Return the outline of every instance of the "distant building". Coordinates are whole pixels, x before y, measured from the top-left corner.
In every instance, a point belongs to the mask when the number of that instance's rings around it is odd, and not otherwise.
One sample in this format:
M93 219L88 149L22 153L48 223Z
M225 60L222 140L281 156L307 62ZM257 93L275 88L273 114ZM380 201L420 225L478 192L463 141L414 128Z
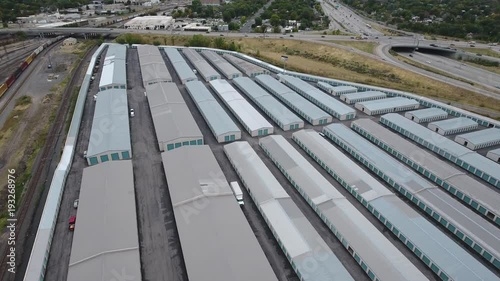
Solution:
M131 20L124 25L125 28L130 29L137 29L156 30L165 29L169 26L173 24L175 21L171 16L144 16L142 17L137 17Z
M202 24L195 23L191 23L182 27L182 30L185 31L202 31L209 32L211 31L211 27L200 25Z
M201 0L201 4L203 5L207 5L218 6L222 3L221 2L220 0Z
M77 39L75 38L70 37L68 38L63 41L63 45L65 46L70 45L75 45L77 43Z

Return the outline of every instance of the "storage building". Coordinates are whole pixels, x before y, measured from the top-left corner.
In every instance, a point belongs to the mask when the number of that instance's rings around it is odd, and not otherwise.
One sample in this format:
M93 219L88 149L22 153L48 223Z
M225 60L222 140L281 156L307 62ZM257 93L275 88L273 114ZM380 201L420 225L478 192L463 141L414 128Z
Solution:
M278 243L300 280L309 281L354 280L320 235L311 224L263 162L248 142L240 142L224 145L224 151L235 170L264 219Z
M166 29L176 21L170 16L142 16L140 17L136 17L132 19L124 24L124 28L128 29L151 30L162 30Z
M182 84L185 84L190 81L197 80L197 76L196 75L189 66L176 48L165 48L163 49L167 56Z
M196 50L189 48L183 48L182 51L183 53L186 57L196 69L198 73L199 74L203 77L206 82L217 79L221 79L221 75L199 54Z
M302 128L304 127L304 122L291 111L268 93L252 80L247 77L238 77L233 80L236 87L255 103L258 107L268 115L279 127L285 131Z
M428 124L428 128L433 131L441 135L446 135L455 134L468 131L473 130L478 128L478 124L474 121L468 118L464 117L459 117L445 120L435 121Z
M343 94L355 93L359 90L355 87L351 86L334 86L328 83L319 81L318 83L317 81L317 87L332 95L337 96L339 96Z
M229 63L218 54L213 51L205 50L201 52L204 57L218 70L228 79L233 79L242 76L242 73L235 68L234 66Z
M426 280L425 276L367 219L331 184L281 135L274 135L260 139L259 144L269 157L290 182L299 192L324 222L342 243L342 244L362 267L372 280Z
M340 95L340 99L348 104L353 104L357 102L367 101L372 100L382 99L386 98L386 94L382 92L376 91L367 91L363 92L360 92Z
M137 48L139 59L142 78L144 87L150 84L153 84L161 82L172 82L172 78L166 66L162 56L159 50L156 46L146 45L138 45Z
M67 276L67 281L110 280L116 280L116 275L125 272L128 280L142 280L139 247L132 161L126 160L124 161L109 162L96 166L83 169L75 229L72 238L72 243Z
M204 118L217 141L220 143L238 140L241 138L241 131L231 118L204 85L199 81L192 81L187 83L186 84L186 89L189 94L195 103L198 109Z
M246 100L225 80L214 80L209 82L211 87L214 91L244 127L252 137L268 135L274 133L274 127Z
M233 280L246 281L263 280L278 281L276 276L233 194L231 189L218 163L209 146L204 145L186 147L162 153L163 164L171 198L176 224L189 281L222 280Z
M473 132L456 136L455 141L467 147L472 150L475 150L500 144L500 129L496 128L490 128L482 130Z
M433 107L431 108L427 108L411 111L405 113L405 117L417 123L422 123L435 121L443 119L445 119L449 116L447 112L443 110L438 108Z
M453 233L456 237L463 241L473 250L484 257L495 266L500 266L500 229L450 196L445 192L412 171L405 165L372 144L342 124L331 124L322 129L325 135L365 166L404 196L423 211L427 212L437 223L441 223ZM418 125L402 116L400 117L413 124Z
M487 157L492 160L496 162L500 162L500 148L492 150L491 150L487 153ZM499 219L499 225L500 223L500 217Z
M126 89L127 80L126 73L126 57L127 47L123 45L115 44L109 44L106 54L104 62L102 66L102 70L101 77L99 83L99 91L103 91L111 89Z
M261 67L242 59L231 55L226 53L223 57L233 65L239 70L249 77L253 78L254 77L261 74L267 74L271 73L267 70Z
M126 159L130 159L132 155L129 124L127 94L125 89L110 89L104 93L100 93L97 97L90 135L86 158L89 165L95 165L99 163L110 161Z
M314 130L301 130L292 134L292 139L344 188L383 224L420 259L443 280L487 280L493 278L493 273L446 234L441 231L439 227L430 222L422 215L393 193L370 174ZM327 209L324 206L321 210ZM359 261L355 254L355 259Z
M356 114L356 110L344 104L332 97L328 95L319 90L308 83L298 78L286 75L278 74L279 80L293 90L300 94L313 103L319 107L335 117L340 120L349 120L355 118Z
M500 165L473 151L467 148L462 146L455 142L428 129L405 118L398 114L391 113L384 115L380 118L380 122L401 134L445 158L455 164L465 169L471 173L500 189Z
M392 112L396 112L410 110L419 108L419 102L415 100L407 98L399 97L394 97L385 99L360 102L356 103L355 106L357 109L369 115L377 115Z
M196 123L179 90L175 83L167 83L162 82L153 84L146 85L146 92L156 134L158 141L160 151L165 151L189 145L203 145L204 143L202 134Z

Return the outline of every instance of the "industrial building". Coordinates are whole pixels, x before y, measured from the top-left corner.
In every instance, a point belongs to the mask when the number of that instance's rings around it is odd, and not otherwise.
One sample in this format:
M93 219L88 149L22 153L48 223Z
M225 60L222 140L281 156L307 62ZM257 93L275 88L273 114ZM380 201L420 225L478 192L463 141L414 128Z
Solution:
M163 164L173 208L174 215L188 277L190 281L219 280L239 280L244 281L265 280L278 281L265 255L236 200L220 167L209 146L188 146L162 153Z
M111 89L126 89L127 78L126 75L126 57L127 47L123 45L117 44L110 44L108 47L102 69L101 77L99 83L99 90L103 91Z
M500 144L500 129L496 128L489 128L487 129L481 130L465 134L459 135L455 137L455 141L463 145L472 150L475 150L492 146Z
M350 107L340 102L334 98L330 96L325 94L316 88L312 86L306 82L298 78L282 74L278 74L279 80L287 86L298 93L303 96L311 102L335 117L340 120L349 120L355 118L356 114L356 111Z
M456 237L463 241L473 250L482 256L499 269L500 266L500 229L495 226L485 219L463 205L445 192L412 171L408 167L401 163L342 124L331 124L323 128L324 134L391 186L421 209L426 212L437 222L449 229ZM413 124L415 123L401 116L405 120Z
M325 223L342 243L342 244L362 267L371 280L426 280L428 279L370 222L332 185L281 135L268 136L259 140L260 145L269 157Z
M372 100L383 99L387 97L385 93L377 91L366 91L364 92L359 92L355 93L343 94L340 95L340 99L348 104L353 104L359 102L367 101Z
M477 129L479 125L474 121L468 118L464 117L459 117L455 118L447 119L445 120L435 121L428 124L428 128L433 131L441 135L446 135L455 134L472 130Z
M156 46L146 45L137 45L137 50L139 58L141 73L142 78L144 87L148 85L157 83L162 82L172 82L172 78L166 66L162 56L159 50Z
M124 24L124 28L128 29L151 30L162 30L166 29L176 21L170 16L142 16L140 17L136 17L132 19Z
M177 49L173 48L165 48L163 49L167 56L182 84L185 84L190 81L198 80L196 75L186 62Z
M381 123L432 151L443 157L496 187L500 189L500 165L492 162L483 156L460 145L455 142L405 118L398 114L391 113L381 116L380 121Z
M188 23L190 24L183 25L182 28L183 31L196 31L209 32L211 31L211 27L209 26L204 26L199 23Z
M438 108L433 107L431 108L427 108L410 111L405 113L405 117L417 123L422 123L435 121L443 119L445 119L449 116L447 112L443 110Z
M114 280L117 274L122 273L122 269L126 269L127 277L136 280L142 280L136 212L133 171L131 159L123 161L109 162L96 166L85 168L83 172L79 196L78 211L72 243L67 280L72 281L105 280Z
M240 141L225 145L224 151L233 167L237 173L272 233L300 280L309 281L354 280L342 264L308 220L293 201L275 177L248 143ZM311 263L315 267L310 267Z
M440 186L453 195L464 204L468 205L479 212L485 217L500 225L500 198L500 194L493 190L489 187L466 173L452 166L452 164L440 159L439 157L419 147L408 140L400 137L386 128L372 120L368 119L359 119L351 122L351 128L380 147L405 163L419 173Z
M415 100L407 98L401 97L394 97L385 99L360 102L356 103L355 106L357 109L369 115L377 115L386 113L403 111L415 109L419 109L419 102Z
M317 82L317 87L332 95L337 96L339 96L343 94L355 93L359 90L355 87L351 86L334 86L330 84L325 82L321 81Z
M305 119L312 125L321 125L331 123L334 118L321 109L316 106L306 99L278 81L269 75L264 74L259 76L255 77L255 81L285 104L294 110L298 114Z
M196 69L199 75L200 74L206 82L217 79L221 79L221 77L219 73L194 49L190 48L183 48L182 51L183 53L186 57Z
M242 73L220 56L220 55L213 51L212 51L205 50L201 52L204 57L218 70L228 79L233 79L242 76Z
M442 231L400 198L394 194L361 167L313 130L301 130L292 134L292 139L342 186L382 223L402 242L437 275L443 280L483 280L496 279L493 273Z
M249 98L276 123L279 127L285 131L302 128L304 127L304 121L298 117L291 111L268 93L248 77L238 77L233 80L236 87Z
M214 136L219 143L227 142L241 139L241 131L222 107L205 86L199 81L192 81L187 83L186 84L186 89L193 100L204 119L207 123Z
M271 73L267 70L261 67L249 62L234 56L233 55L225 54L223 57L233 65L239 70L249 77L253 78L254 77L261 74L269 74Z
M87 152L86 157L88 165L95 165L103 162L127 159L132 157L128 111L127 92L123 89L111 89L97 96Z
M189 145L204 145L203 136L183 98L176 84L160 82L146 86L146 92L149 106L151 113L160 151L165 151Z
M497 149L496 149L488 151L487 155L487 159L488 158L496 162L500 162L500 148L499 148ZM500 225L500 220L499 223Z
M252 137L268 135L274 133L274 127L245 99L225 80L213 80L208 83L214 91L248 132Z

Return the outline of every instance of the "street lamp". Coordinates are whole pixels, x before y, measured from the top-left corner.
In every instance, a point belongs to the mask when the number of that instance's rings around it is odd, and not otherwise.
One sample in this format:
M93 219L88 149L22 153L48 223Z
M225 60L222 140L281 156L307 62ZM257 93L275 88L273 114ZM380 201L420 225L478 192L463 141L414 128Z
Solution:
M288 56L286 56L282 55L281 57L281 61L282 60L284 64L283 69L283 73L287 72L286 71L286 63L288 59Z

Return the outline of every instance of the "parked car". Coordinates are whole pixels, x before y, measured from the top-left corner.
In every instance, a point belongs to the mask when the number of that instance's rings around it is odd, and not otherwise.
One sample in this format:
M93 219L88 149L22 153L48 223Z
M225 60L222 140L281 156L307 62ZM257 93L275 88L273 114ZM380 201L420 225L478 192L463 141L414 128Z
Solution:
M325 137L325 134L321 132L319 132L319 134L320 136Z
M71 216L69 219L69 229L70 231L74 231L75 227L76 220L76 216Z
M135 116L135 112L134 109L131 108L130 111L130 117L134 117Z
M78 208L79 200L80 199L75 199L73 205L73 206L75 209Z
M290 34L290 37L294 37L294 35Z

